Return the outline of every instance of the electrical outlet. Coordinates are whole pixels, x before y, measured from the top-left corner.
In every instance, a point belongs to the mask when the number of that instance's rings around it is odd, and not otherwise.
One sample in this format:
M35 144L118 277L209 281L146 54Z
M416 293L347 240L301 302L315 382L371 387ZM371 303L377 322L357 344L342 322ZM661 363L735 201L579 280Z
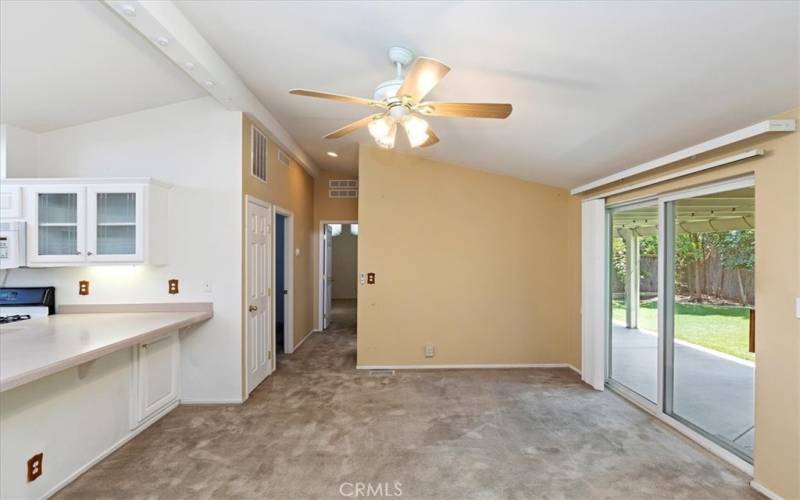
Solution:
M174 278L168 280L168 293L171 294L178 294L179 292L179 280Z
M37 479L42 474L43 458L43 452L40 452L31 457L27 462L27 481L31 482Z
M80 280L79 283L79 295L85 296L90 294L89 290L90 282L87 280Z
M431 358L435 356L435 350L433 345L432 344L428 344L426 345L425 346L425 357L427 358Z

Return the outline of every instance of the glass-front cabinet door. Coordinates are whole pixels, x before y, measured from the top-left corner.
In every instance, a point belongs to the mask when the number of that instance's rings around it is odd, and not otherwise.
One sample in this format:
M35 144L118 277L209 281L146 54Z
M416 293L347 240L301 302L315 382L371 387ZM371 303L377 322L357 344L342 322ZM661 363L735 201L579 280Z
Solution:
M31 202L35 217L36 223L32 229L30 236L32 245L30 256L32 261L44 263L69 262L80 262L85 260L84 188L79 186L41 186L33 188Z
M123 261L127 262L144 260L143 249L143 188L138 186L117 186L100 185L87 187L87 260L101 262Z

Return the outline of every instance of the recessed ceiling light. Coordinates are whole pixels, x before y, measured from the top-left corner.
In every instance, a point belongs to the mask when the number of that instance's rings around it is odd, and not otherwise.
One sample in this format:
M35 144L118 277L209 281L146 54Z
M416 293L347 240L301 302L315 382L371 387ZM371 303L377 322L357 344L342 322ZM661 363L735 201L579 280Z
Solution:
M164 37L157 37L155 41L157 45L158 45L162 47L167 47L170 43L168 38Z
M184 63L184 67L188 70L190 71L195 69L195 64L190 61L188 61Z
M338 155L337 153L332 151L328 151L327 154L328 156L336 158Z
M208 80L204 82L204 83L207 88L211 88L215 87L215 83L213 81L209 80Z
M135 8L131 5L126 4L121 7L121 9L124 14L129 17L135 17L136 13L136 12Z

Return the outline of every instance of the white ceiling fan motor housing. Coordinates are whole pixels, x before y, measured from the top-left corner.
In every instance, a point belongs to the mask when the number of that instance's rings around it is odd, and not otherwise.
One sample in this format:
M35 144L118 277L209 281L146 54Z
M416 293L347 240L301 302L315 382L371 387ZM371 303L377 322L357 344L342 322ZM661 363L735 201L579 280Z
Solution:
M404 47L394 46L389 49L388 54L389 59L397 69L397 76L395 79L386 81L378 85L374 94L374 99L378 101L386 101L390 98L395 96L403 82L402 73L402 68L409 65L415 58L414 53L410 50Z
M400 79L394 79L383 82L376 87L374 94L374 100L379 101L386 101L390 98L394 97L402 84L404 80Z

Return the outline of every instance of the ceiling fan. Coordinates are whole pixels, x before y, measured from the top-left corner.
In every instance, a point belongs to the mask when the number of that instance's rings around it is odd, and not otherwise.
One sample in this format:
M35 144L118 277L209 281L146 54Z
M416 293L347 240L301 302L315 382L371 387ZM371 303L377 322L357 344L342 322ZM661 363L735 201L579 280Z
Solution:
M396 78L382 83L376 88L373 99L369 99L305 89L291 89L291 94L365 105L381 109L378 113L366 117L349 124L325 136L326 139L336 139L365 126L380 147L389 149L394 147L398 123L404 128L411 147L427 147L437 143L439 139L423 117L428 116L490 118L503 119L509 116L512 110L511 104L481 103L424 102L424 98L451 69L446 65L434 59L423 57L415 58L410 50L400 47L392 47L389 51L389 58L396 67L397 73ZM403 79L402 68L408 65L414 60Z

